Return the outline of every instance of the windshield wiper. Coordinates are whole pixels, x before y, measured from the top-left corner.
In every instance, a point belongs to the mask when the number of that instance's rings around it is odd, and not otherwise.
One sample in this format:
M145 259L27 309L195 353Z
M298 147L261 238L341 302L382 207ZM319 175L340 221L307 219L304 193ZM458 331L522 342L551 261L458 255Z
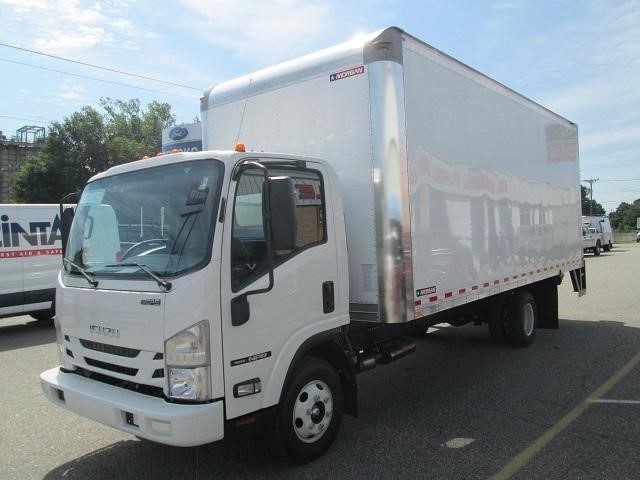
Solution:
M89 283L96 289L98 285L98 281L96 281L93 275L89 273L83 268L68 259L63 257L63 262L65 262L76 268Z
M160 277L153 272L150 268L145 265L134 262L127 263L122 263L107 265L105 265L105 268L120 267L132 267L134 266L139 268L146 273L156 281L158 285L166 291L169 291L172 287L172 283L165 280Z

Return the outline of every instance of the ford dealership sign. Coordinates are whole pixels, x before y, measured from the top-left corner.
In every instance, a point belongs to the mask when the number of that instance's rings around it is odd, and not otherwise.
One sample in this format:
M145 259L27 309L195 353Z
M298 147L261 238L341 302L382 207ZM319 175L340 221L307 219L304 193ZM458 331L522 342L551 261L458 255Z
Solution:
M202 132L200 123L192 123L173 126L164 129L162 133L162 152L169 153L173 150L177 149L178 151L185 152L202 151Z
M187 128L180 126L172 128L169 132L169 136L171 140L177 141L181 140L186 137L189 133L189 131Z

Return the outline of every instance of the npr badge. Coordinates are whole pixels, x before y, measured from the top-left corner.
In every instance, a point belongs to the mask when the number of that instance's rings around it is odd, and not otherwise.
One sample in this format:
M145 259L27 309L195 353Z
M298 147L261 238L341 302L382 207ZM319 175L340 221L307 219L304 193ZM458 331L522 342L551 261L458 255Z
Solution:
M359 66L354 68L353 68L339 72L334 73L330 74L330 82L347 78L364 73L364 66Z

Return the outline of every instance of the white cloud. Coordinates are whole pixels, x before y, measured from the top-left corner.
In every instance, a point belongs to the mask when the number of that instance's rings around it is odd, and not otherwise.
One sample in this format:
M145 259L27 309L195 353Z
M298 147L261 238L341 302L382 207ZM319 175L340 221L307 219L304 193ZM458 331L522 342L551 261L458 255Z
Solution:
M583 135L580 142L581 149L588 150L596 149L600 147L630 143L640 144L640 125L636 124L637 125L622 126L611 129ZM639 154L640 153L640 149L637 149Z
M91 27L81 26L74 30L61 31L61 30L52 31L38 38L34 41L33 45L37 50L55 52L67 52L75 50L83 50L94 47L100 44L110 44L114 42L114 36L103 29L99 27Z
M86 92L85 87L79 84L74 83L71 81L65 81L59 88L56 93L56 97L64 101L76 101L84 98Z
M103 46L115 46L122 37L126 41L125 48L137 49L136 41L138 34L131 21L126 15L129 2L115 0L89 3L78 0L0 0L5 16L13 24L19 24L21 28L17 35L12 35L11 43L55 54L71 56L76 58L93 49ZM0 38L4 36L0 32Z
M384 18L384 1L356 2L284 0L275 0L268 2L257 0L222 0L215 2L215 9L208 0L180 0L193 11L193 16L187 20L188 25L194 28L211 44L231 50L240 58L250 59L251 63L263 65L290 58L315 48L319 43L328 46L336 43L336 38L342 40L351 36L372 22L375 12L378 19Z
M490 6L490 10L511 10L520 8L521 4L519 2L512 0L497 0L492 2Z

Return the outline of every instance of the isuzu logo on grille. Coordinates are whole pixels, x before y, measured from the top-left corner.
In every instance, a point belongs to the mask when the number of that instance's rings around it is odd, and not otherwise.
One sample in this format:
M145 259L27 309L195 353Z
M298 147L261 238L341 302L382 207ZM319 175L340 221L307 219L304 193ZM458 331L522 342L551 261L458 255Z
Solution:
M90 332L94 334L109 337L118 338L120 337L120 333L119 329L113 328L100 325L90 325L89 328Z

